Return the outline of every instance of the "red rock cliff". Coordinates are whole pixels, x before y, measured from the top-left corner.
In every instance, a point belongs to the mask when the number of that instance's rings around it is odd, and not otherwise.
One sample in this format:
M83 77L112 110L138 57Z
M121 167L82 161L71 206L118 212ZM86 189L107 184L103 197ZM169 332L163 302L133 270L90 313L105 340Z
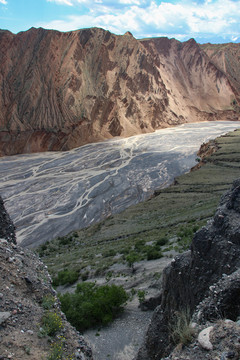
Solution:
M216 119L239 119L231 104L238 94L238 88L233 86L229 75L215 64L193 39L183 43L173 39L161 38L142 40L136 40L129 32L122 36L117 36L101 29L95 28L63 33L56 31L33 28L15 35L7 31L0 31L0 155L9 155L19 153L52 150L65 150L91 142L101 140L115 136L128 136L186 122Z

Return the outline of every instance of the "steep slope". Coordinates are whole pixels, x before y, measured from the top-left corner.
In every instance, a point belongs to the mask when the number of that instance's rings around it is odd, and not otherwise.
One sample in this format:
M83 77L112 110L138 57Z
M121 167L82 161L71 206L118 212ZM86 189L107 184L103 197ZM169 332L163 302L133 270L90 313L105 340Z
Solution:
M171 324L173 320L174 313L177 311L189 310L191 314L196 310L196 306L207 297L210 297L199 307L195 318L199 321L205 322L209 320L213 321L221 317L236 321L240 314L239 292L240 242L240 180L236 180L233 185L232 189L225 194L222 199L213 219L204 227L195 234L192 242L191 249L180 256L176 257L168 267L163 272L162 295L161 305L155 311L149 328L146 337L146 341L144 345L141 349L137 358L139 360L162 358L169 353L173 346L171 335ZM210 353L209 358L213 358Z
M2 201L0 197L0 276L1 280L0 285L0 359L13 359L24 360L28 358L33 360L52 359L76 359L91 360L92 356L91 349L88 347L83 338L66 320L60 309L60 304L57 298L56 294L51 285L51 279L46 267L36 255L29 251L24 250L15 244L15 236L12 222L7 214Z
M136 40L129 32L122 36L117 36L99 28L85 29L66 33L33 28L15 35L7 31L0 31L0 82L1 86L0 103L0 155L51 150L65 150L87 143L115 136L127 136L185 122L226 118L238 119L238 115L231 109L231 104L237 95L237 87L233 88L226 74L213 64L205 53L193 39L183 43L165 38L145 40Z
M233 86L239 93L240 87L240 44L231 43L223 44L207 44L203 44L199 46L220 69L225 72L230 79Z

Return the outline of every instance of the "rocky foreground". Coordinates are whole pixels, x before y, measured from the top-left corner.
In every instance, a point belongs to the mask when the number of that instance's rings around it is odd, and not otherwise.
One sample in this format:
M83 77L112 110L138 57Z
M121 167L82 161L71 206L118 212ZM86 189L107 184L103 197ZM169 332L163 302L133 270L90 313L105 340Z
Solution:
M32 359L30 360L55 359L73 359L92 360L92 354L90 349L85 342L83 338L66 320L64 315L60 310L60 306L56 294L51 285L51 280L46 267L36 255L16 245L14 231L14 227L5 210L2 200L0 198L0 276L1 280L0 285L0 359L5 360L10 359L19 360Z
M213 219L194 236L190 250L175 258L163 273L162 294L160 304L155 311L143 345L137 357L138 360L162 359L168 355L166 359L177 360L182 359L186 360L217 359L239 359L240 353L240 326L239 322L240 310L240 192L240 179L233 183L233 188L224 195ZM171 353L174 347L173 337L174 317L179 317L184 313L192 316L192 326L195 334L190 345L181 344Z
M0 156L51 150L67 150L87 143L118 136L124 137L141 133L151 132L156 129L189 122L212 120L239 120L238 104L240 91L239 58L240 49L239 44L215 47L209 44L205 47L199 45L192 39L182 43L174 39L160 38L137 40L128 32L122 36L118 36L102 29L94 28L62 33L58 31L32 28L16 35L4 30L0 30L0 87Z

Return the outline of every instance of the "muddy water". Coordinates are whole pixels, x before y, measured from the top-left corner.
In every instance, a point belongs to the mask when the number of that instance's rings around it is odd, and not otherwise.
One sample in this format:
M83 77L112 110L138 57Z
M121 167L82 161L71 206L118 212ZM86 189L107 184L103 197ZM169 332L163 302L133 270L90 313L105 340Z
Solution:
M67 152L52 152L22 155L0 158L0 193L5 201L6 208L16 226L18 242L26 246L35 246L57 236L64 235L74 229L85 227L102 219L112 214L120 211L149 197L156 188L165 187L173 181L174 177L189 170L195 163L196 153L202 143L234 129L240 127L240 123L234 122L206 122L204 123L186 124L174 128L159 130L154 133L135 136L125 139L115 139L99 143L90 144Z

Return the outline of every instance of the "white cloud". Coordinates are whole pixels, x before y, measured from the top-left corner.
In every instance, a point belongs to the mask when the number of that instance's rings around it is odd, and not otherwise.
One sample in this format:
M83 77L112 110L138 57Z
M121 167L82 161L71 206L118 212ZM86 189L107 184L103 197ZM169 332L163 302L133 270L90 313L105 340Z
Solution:
M57 2L55 3L65 5L72 6L73 6L73 2L70 0L46 0L49 2Z
M119 0L120 5L121 4L125 4L129 5L133 4L137 5L141 5L140 1L136 0Z
M0 0L0 3L4 5L7 5L7 1L5 0Z
M47 0L74 6L79 4L89 8L89 12L85 15L77 14L77 6L74 8L75 14L67 17L63 20L57 20L40 25L47 28L54 28L63 31L67 31L87 27L95 26L104 28L118 34L122 34L128 30L132 32L135 37L158 36L161 34L169 37L173 37L177 35L177 39L186 39L192 37L200 37L205 38L217 35L231 39L240 38L240 29L238 25L240 21L240 0L206 0L199 4L188 0L182 0L172 3L168 0L159 3L155 0L119 0L115 1L109 0Z

